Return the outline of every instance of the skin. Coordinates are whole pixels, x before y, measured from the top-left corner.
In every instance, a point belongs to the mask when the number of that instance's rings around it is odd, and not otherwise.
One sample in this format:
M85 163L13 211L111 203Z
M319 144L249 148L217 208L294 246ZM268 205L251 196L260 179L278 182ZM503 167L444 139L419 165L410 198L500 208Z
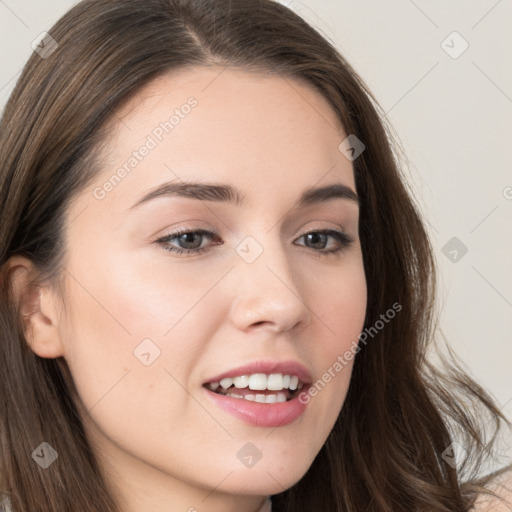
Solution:
M250 425L224 411L207 399L201 384L223 371L262 359L299 361L309 369L315 382L349 348L363 328L367 291L358 232L359 208L354 201L337 198L300 209L293 207L302 192L310 187L342 182L356 192L352 164L337 148L345 136L331 107L316 91L298 81L241 70L214 68L183 69L151 82L118 113L100 160L102 167L95 181L72 201L66 215L65 308L56 290L44 285L35 295L23 291L25 272L16 272L16 286L27 303L26 324L30 346L40 357L65 357L77 385L84 423L124 512L239 511L256 512L266 496L288 489L304 475L327 438L342 407L350 381L353 360L312 399L303 415L289 425L273 428ZM146 192L161 183L176 180L212 181L233 184L246 195L246 206L178 197L158 198L127 212ZM191 96L197 97L198 105L102 200L93 194L141 146L148 134ZM217 246L207 237L196 243L207 249L199 255L169 253L156 240L181 227L214 230L223 243ZM335 255L322 254L323 248L301 235L324 229L344 230L355 242ZM147 367L134 355L134 349L147 337L160 349L160 356ZM264 252L249 264L233 249L251 235ZM236 454L249 441L261 451L261 459L248 469ZM30 270L30 261L14 256L10 266ZM324 244L327 249L340 245L330 236ZM184 247L176 238L169 245Z

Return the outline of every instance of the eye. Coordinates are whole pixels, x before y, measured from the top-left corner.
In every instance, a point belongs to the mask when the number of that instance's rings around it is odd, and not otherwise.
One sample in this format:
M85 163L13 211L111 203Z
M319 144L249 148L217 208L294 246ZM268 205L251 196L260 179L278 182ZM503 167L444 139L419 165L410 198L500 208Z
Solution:
M206 230L198 229L200 230L189 230L183 229L169 234L158 240L156 242L161 244L165 250L178 254L187 253L201 253L205 251L205 247L200 247L204 237L220 240L216 234L216 233ZM174 247L168 243L174 240L179 240L177 241L185 246L183 247ZM223 244L223 242L214 244L217 245Z
M223 243L216 233L204 229L194 230L181 229L169 234L155 241L167 251L178 254L198 254L204 252L207 248L201 245L205 238L216 241L213 245L222 245ZM306 247L311 248L324 255L338 253L348 248L354 241L353 237L343 232L334 230L316 230L302 235L297 240L305 238L307 244ZM325 249L329 237L333 238L337 243L334 248ZM181 244L181 247L177 247L170 242L176 241L173 244Z
M312 231L305 234L298 238L304 238L313 245L311 246L307 246L317 249L319 248L321 253L326 254L332 254L337 253L346 249L352 244L354 243L354 238L346 233L334 230L321 230L317 231ZM326 244L329 237L333 238L337 243L336 247L329 249L325 249Z

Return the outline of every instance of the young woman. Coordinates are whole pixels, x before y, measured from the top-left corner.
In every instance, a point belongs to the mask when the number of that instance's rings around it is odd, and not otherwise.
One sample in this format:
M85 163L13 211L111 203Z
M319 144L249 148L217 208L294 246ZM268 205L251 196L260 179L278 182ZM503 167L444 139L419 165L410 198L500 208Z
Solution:
M0 339L0 474L5 506L17 512L310 511L469 511L496 476L483 473L484 462L494 446L485 433L508 423L489 395L445 354L443 367L426 359L427 348L435 341L435 272L432 250L421 219L403 181L376 101L352 68L332 46L291 10L268 0L86 0L76 5L53 27L28 62L6 106L0 126L0 262L1 266ZM502 504L499 489L492 505Z

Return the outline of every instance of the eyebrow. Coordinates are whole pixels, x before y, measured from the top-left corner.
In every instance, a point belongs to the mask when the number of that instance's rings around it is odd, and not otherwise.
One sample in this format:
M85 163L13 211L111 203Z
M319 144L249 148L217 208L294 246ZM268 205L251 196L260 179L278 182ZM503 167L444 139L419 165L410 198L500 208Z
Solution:
M128 210L132 210L142 204L157 198L164 197L182 197L205 201L223 202L235 204L237 206L244 206L245 202L245 195L238 189L228 184L216 183L202 183L181 181L179 182L168 182L160 185L147 193L133 205ZM333 199L346 199L354 202L359 206L360 200L357 194L349 187L341 183L335 183L326 186L306 189L301 195L297 203L297 207L301 208Z

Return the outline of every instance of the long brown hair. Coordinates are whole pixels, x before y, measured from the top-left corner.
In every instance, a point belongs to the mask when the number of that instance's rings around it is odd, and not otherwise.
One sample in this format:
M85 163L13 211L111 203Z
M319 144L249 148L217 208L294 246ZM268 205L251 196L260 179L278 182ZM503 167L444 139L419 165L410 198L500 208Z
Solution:
M360 236L369 295L364 329L371 329L394 302L402 306L395 319L372 335L357 354L348 393L335 427L305 476L293 487L273 496L274 512L294 512L315 510L356 512L467 511L491 476L480 474L502 423L510 426L490 395L468 375L451 353L443 355L444 367L427 359L427 350L436 341L435 266L431 244L398 162L398 149L378 102L339 52L294 12L271 0L84 0L65 14L49 32L51 37L30 57L4 110L0 126L0 295L0 481L16 512L118 511L116 505L87 437L76 406L76 390L64 358L39 358L28 346L17 301L4 268L12 255L24 255L34 262L39 272L33 283L49 282L60 287L64 254L63 227L69 201L84 189L101 169L95 157L107 136L106 125L116 122L116 110L155 77L186 66L226 66L263 70L307 83L329 101L346 133L354 135L364 143L365 151L353 162L357 192L361 199ZM58 463L42 470L30 455L41 442L46 442L58 451ZM465 448L466 457L454 465L446 454L454 442ZM485 422L495 427L493 439L486 441Z

